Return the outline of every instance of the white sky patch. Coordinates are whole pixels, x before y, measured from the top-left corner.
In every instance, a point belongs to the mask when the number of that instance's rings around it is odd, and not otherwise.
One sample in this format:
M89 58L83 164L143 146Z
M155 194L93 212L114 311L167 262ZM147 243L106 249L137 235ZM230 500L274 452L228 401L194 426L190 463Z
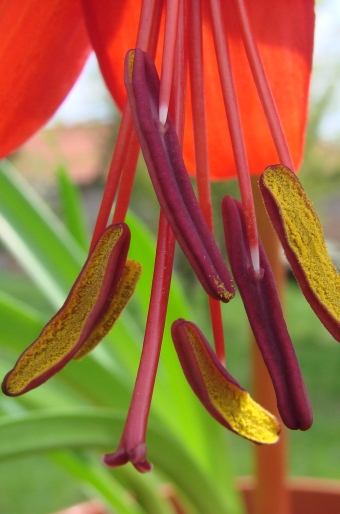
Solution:
M68 125L95 122L109 122L113 120L115 116L115 110L113 102L102 78L95 55L92 53L89 58L80 77L67 97L54 115L49 124L64 124Z
M320 134L324 139L333 140L340 138L340 90L339 86L340 80L340 2L337 0L324 0L318 3L316 10L316 26L315 39L314 62L314 70L312 78L312 100L317 101L329 90L329 101L325 111L323 120L320 127Z

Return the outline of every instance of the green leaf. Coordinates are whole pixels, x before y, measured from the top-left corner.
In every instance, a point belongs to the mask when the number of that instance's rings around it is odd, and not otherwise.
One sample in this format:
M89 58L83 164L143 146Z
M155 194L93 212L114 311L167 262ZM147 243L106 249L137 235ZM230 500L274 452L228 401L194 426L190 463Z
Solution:
M14 410L14 404L23 408L42 406L65 405L72 406L73 414L45 420L36 414L13 420L13 433L6 432L8 425L0 425L0 444L9 437L14 444L9 456L15 455L14 447L26 442L21 451L32 452L52 448L106 446L111 440L117 445L123 426L123 417L107 414L100 414L100 410L77 413L77 405L114 406L126 414L139 361L151 286L155 249L155 240L137 217L130 213L128 219L132 234L130 257L142 262L144 272L134 297L110 334L94 352L79 363L72 362L57 376L37 390L20 399L3 399L4 410ZM238 512L237 501L232 490L223 431L207 415L186 383L170 338L170 324L179 317L195 320L189 303L179 282L175 276L172 286L162 352L150 420L149 444L150 458L156 465L181 491L198 512ZM0 169L0 236L55 308L59 307L85 259L85 255L80 246L41 199L5 163ZM4 357L2 367L34 340L45 321L45 316L26 305L4 296L0 296L0 322L5 326L0 341ZM44 447L44 434L50 439ZM78 442L74 441L74 434L79 434ZM107 427L105 433L101 432L101 426ZM93 438L97 430L99 437ZM15 428L16 422L21 429ZM33 437L37 440L34 447Z
M123 426L124 418L120 415L101 409L70 409L58 412L48 411L4 418L0 422L0 459L45 451L68 448L96 448L111 451L117 446ZM221 514L232 514L239 512L238 507L230 497L224 493L224 488L216 486L215 477L208 477L202 473L192 460L180 443L170 435L166 429L158 429L151 424L149 428L149 443L148 448L150 459L161 472L177 485L179 489L200 514L210 514L215 511Z
M0 324L1 328L0 333L0 344L12 348L23 348L36 338L46 320L44 316L34 309L24 303L19 301L7 294L0 291Z
M84 254L80 247L63 225L29 185L20 177L9 163L3 161L0 165L0 239L40 288L53 306L59 307L75 279L84 260Z
M59 191L62 215L65 225L74 238L85 252L88 250L88 237L85 221L85 215L81 205L81 200L79 191L70 178L65 167L59 165L57 172Z
M51 456L53 461L64 467L71 475L79 480L83 485L87 484L111 506L121 514L147 514L145 510L140 507L133 498L119 482L104 467L94 463L74 452L59 451L61 452L53 452Z

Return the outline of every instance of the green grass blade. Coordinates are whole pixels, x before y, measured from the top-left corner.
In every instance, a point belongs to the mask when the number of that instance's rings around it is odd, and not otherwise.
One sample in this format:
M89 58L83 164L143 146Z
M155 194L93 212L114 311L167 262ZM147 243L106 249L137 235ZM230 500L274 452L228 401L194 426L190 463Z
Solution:
M95 448L111 451L116 447L123 427L123 417L107 410L91 408L93 409L77 409L55 412L51 411L36 413L0 420L0 459L9 458L32 453L59 449L72 448L86 449ZM150 424L149 433L149 455L156 468L166 475L192 503L200 514L210 514L215 511L221 514L232 514L239 512L228 496L221 493L221 488L215 486L215 477L208 477L201 473L180 443L175 439L164 429L158 430Z
M92 463L87 459L74 453L65 451L61 452L53 452L51 456L54 462L64 467L71 475L82 483L87 485L98 495L106 501L114 510L120 514L147 514L146 511L139 506L128 492L103 466L99 467L99 464Z
M0 166L0 238L5 246L11 251L18 261L45 294L53 306L59 306L77 275L84 260L84 253L74 239L58 219L28 184L16 173L15 169L6 162L2 162Z
M70 178L65 167L62 166L58 168L57 172L62 218L68 230L84 251L87 251L88 247L88 238L84 212L81 205L81 199L79 191Z

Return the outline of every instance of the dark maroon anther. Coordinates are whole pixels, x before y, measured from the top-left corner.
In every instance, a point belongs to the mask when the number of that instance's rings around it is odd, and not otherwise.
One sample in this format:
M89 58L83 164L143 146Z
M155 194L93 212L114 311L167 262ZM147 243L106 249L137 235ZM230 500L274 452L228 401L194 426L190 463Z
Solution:
M177 135L169 116L164 126L160 122L158 116L159 88L159 79L152 59L139 49L129 51L127 55L125 65L125 83L136 129L143 153L155 191L161 207L182 249L189 261L206 292L213 298L227 302L234 296L234 289L231 277L213 237L206 223L197 201L184 164Z
M258 277L252 267L249 247L247 240L242 205L227 195L222 202L222 210L227 250L230 264L234 278L240 292L251 327L269 373L275 390L279 412L283 421L288 428L293 429L307 430L312 424L312 411L304 382L292 343L287 328L278 296L272 271L261 242L260 243L260 264L262 272Z

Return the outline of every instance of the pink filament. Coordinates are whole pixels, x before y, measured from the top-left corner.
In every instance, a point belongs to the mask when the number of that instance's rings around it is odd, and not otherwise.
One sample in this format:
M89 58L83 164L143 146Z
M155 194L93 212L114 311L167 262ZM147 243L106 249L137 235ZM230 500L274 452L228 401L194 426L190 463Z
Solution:
M129 152L136 153L138 144L134 132L130 108L127 103L124 109L117 139L109 171L101 203L94 230L90 247L90 251L106 227L110 214L114 199L116 195L119 181L125 162L131 162L133 158ZM149 52L154 55L157 43L161 12L162 2L155 0L144 0L142 7L137 38L137 46L144 50ZM131 143L134 137L134 144Z
M128 104L126 104L124 110L115 147L105 187L91 242L90 251L92 250L100 235L105 229L109 218L112 206L117 189L122 168L126 158L133 132L133 125L130 108Z
M123 170L121 176L120 185L113 218L111 223L115 223L120 221L124 221L129 205L137 164L140 149L137 135L133 131Z
M257 44L254 38L244 0L236 0L235 4L237 8L240 19L241 30L244 45L253 77L259 96L268 124L279 158L281 163L287 166L294 171L294 166L279 114L277 108L270 85Z
M172 79L174 67L174 62L178 24L179 8L179 0L167 0L166 9L165 34L162 62L160 88L159 111L159 116L160 122L164 125L167 117L169 105L171 90Z
M198 197L200 206L206 221L213 234L213 220L210 181L209 158L206 125L206 115L203 73L203 58L202 25L201 4L200 0L191 0L190 5L190 26L189 30L190 46L189 44L190 82L195 152L195 164L197 181ZM221 362L225 363L225 353L223 327L220 302L213 299L209 298L209 305L213 331L216 354Z
M237 98L230 58L228 42L225 36L225 28L222 21L223 17L220 4L220 0L209 0L211 15L212 27L222 90L230 135L238 177L243 207L247 222L247 234L251 250L252 258L252 262L255 272L259 273L259 261L258 236L253 198L248 164Z

